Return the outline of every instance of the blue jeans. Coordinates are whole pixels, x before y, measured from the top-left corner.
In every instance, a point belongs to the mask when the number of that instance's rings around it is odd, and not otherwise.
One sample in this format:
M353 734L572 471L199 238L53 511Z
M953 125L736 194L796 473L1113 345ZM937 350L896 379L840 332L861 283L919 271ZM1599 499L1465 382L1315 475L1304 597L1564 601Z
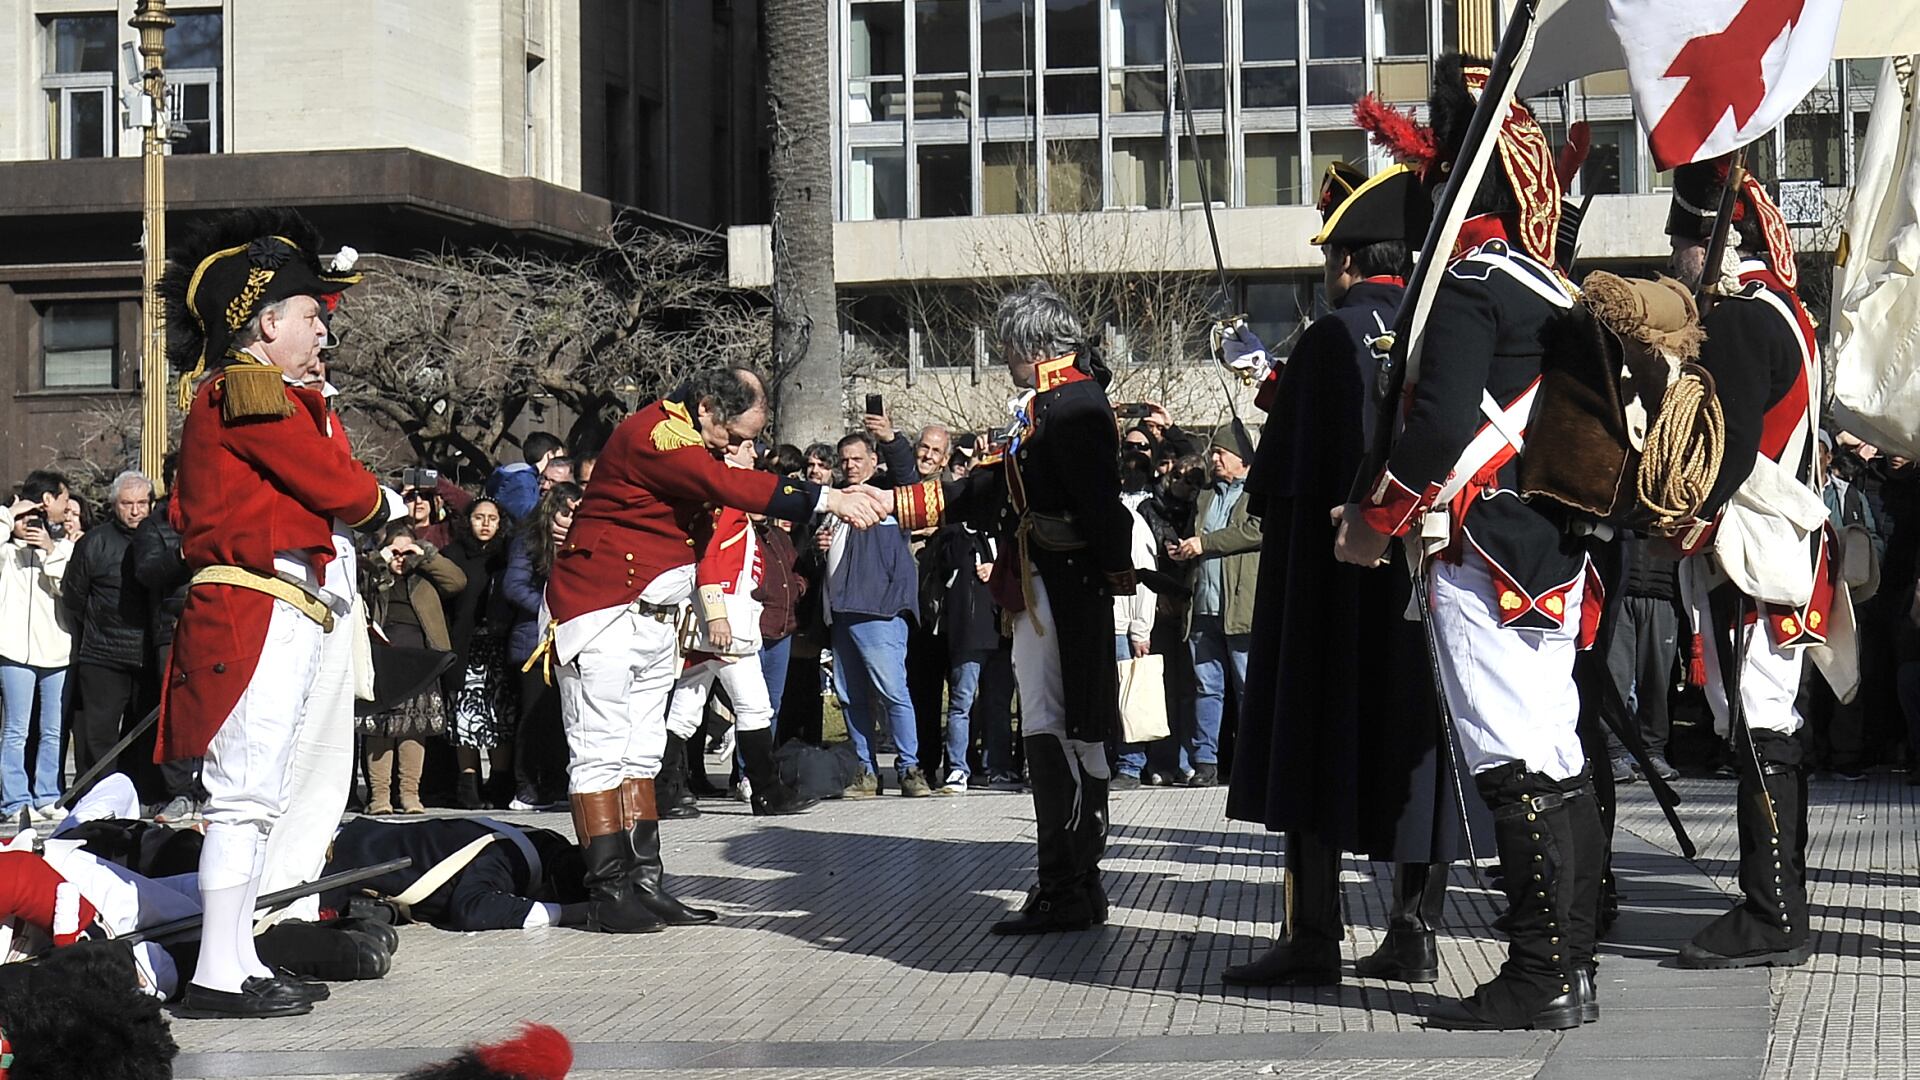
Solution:
M0 776L0 810L11 817L27 806L46 806L60 798L61 724L66 669L37 667L0 660ZM30 783L25 756L36 690L39 695L39 740Z
M946 741L946 749L951 771L957 771L970 778L972 773L968 763L968 752L971 741L970 713L978 692L983 667L992 654L992 650L976 650L965 653L953 661L949 673L948 707Z
M897 752L896 772L918 768L916 719L907 685L906 664L908 629L905 619L837 614L831 626L835 688L847 721L849 736L865 770L878 773L872 745L875 729L871 708L876 702L884 712Z
M1115 763L1120 774L1138 778L1146 765L1146 743L1116 743ZM1130 641L1125 634L1115 634L1115 649L1116 661L1124 661L1132 658L1133 654Z
M764 646L759 654L762 672L768 690L769 700L775 719L776 730L787 679L791 654L792 638L788 637Z
M1193 728L1183 748L1182 770L1189 765L1217 764L1219 739L1228 679L1230 675L1237 700L1243 696L1250 648L1250 635L1227 635L1220 615L1194 615L1189 636L1195 671L1196 687Z

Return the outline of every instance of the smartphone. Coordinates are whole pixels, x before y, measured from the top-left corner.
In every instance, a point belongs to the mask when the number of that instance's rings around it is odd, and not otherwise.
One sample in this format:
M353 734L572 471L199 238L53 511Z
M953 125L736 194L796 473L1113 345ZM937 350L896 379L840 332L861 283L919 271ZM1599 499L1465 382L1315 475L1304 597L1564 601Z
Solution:
M1123 403L1115 406L1115 417L1122 419L1143 419L1151 415L1153 410L1147 403Z
M865 413L869 415L885 415L884 405L882 395L871 394L866 395L865 408Z
M438 470L421 468L408 468L403 470L402 485L407 488L430 489L436 486L439 478Z

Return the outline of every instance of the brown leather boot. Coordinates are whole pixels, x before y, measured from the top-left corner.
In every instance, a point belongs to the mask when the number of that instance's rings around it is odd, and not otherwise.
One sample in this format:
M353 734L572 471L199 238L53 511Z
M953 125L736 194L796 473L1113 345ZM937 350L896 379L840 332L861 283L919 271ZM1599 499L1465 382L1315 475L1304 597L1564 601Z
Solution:
M405 738L397 741L398 771L398 798L401 812L407 814L417 814L425 812L419 797L420 783L424 769L425 753L424 740L417 738Z
M370 815L386 815L392 813L391 791L394 756L394 739L377 736L367 736L364 741L370 791L366 813Z
M627 801L623 787L571 795L570 802L576 836L585 856L586 870L583 882L589 894L589 914L585 924L588 929L605 933L643 933L663 930L666 923L633 893L629 886L631 851L623 821Z

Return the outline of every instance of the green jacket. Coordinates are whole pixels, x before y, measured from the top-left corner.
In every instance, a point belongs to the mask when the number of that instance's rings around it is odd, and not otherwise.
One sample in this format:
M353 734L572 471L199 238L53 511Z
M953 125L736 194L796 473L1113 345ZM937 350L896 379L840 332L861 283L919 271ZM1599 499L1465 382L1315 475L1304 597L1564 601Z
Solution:
M1224 631L1229 635L1251 634L1257 574L1262 535L1259 519L1250 513L1252 500L1243 489L1229 513L1227 524L1222 529L1199 535L1203 559L1221 559ZM1211 486L1198 493L1194 520L1196 530L1207 517L1217 494ZM1191 629L1191 611L1189 607L1189 633ZM1197 575L1199 563L1196 559L1194 566Z

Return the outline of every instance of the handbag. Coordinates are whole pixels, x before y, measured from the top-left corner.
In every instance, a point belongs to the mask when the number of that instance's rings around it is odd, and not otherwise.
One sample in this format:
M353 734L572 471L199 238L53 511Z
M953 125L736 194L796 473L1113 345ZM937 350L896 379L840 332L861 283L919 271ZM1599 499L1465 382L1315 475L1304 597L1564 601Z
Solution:
M1815 551L1812 539L1828 521L1828 512L1823 498L1782 465L1763 454L1757 454L1754 468L1723 509L1712 548L1726 576L1741 592L1755 600L1798 608L1806 605L1813 596Z
M1119 698L1122 741L1131 744L1147 743L1170 736L1164 681L1164 658L1156 653L1141 657L1118 661Z

